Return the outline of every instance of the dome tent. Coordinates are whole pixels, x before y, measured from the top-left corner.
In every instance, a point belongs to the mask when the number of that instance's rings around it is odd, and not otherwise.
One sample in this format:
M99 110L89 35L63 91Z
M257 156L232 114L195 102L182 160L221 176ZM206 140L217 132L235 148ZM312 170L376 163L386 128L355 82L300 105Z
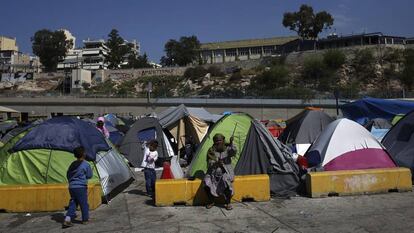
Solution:
M385 146L396 163L400 166L410 168L413 173L414 169L414 110L406 115L395 125L390 130L382 140L383 145Z
M371 132L371 133L377 140L381 141L383 138L387 133L392 126L392 125L388 120L381 118L376 118L367 122L364 126L367 130Z
M334 119L321 110L316 110L306 109L301 112L287 121L286 123L287 125L283 132L278 139L282 142L288 145L294 145L295 149L298 154L302 155L306 152L310 145L314 142L321 132L325 129L327 125L333 121Z
M168 129L174 138L177 145L177 149L179 150L184 147L184 143L181 139L186 136L190 136L194 139L196 144L200 143L204 137L207 133L210 125L220 119L221 115L212 114L207 111L203 108L197 108L187 107L182 104L177 107L171 107L165 110L158 115L159 122L163 129Z
M395 167L395 163L382 145L364 127L353 121L346 119L339 119L328 125L326 129L322 132L318 138L311 146L305 155L306 158L310 167L321 167L325 170L329 171L342 170L371 169L376 168L386 168Z
M359 123L363 124L367 122L371 119L378 118L383 118L393 122L391 123L394 124L393 118L399 114L405 114L413 110L414 110L414 101L401 100L395 99L383 99L367 97L362 99L351 102L340 106L340 108L345 118L350 119Z
M224 116L215 124L206 136L197 151L195 157L189 167L189 176L194 176L201 178L207 170L207 151L213 144L213 136L217 133L223 134L228 141L234 131L234 143L238 149L236 155L232 160L232 164L235 169L235 175L269 174L270 179L270 186L271 192L280 195L289 195L295 192L299 184L298 168L291 156L292 156L290 149L271 136L269 131L260 123L247 114L238 113Z
M129 169L123 158L105 139L102 134L89 124L81 120L70 117L56 117L30 128L11 139L0 151L0 185L44 184L67 183L66 172L71 163L75 160L73 153L74 148L81 146L85 147L86 155L86 159L91 165L94 172L94 176L90 182L100 182L101 184L104 196L109 196L114 190L132 179L132 174Z
M178 162L178 158L174 156L174 152L168 139L159 123L157 118L151 117L143 117L145 118L138 119L127 133L121 143L119 149L120 151L134 167L140 167L143 160L144 154L146 147L145 143L149 141L154 139L158 141L158 145L157 150L159 159L157 160L156 164L160 166L166 160L171 159L171 168L175 178L183 178L183 173Z
M172 148L159 123L157 118L151 117L145 117L136 121L129 131L127 133L121 143L119 149L120 151L128 160L134 167L140 167L144 156L144 151L145 143L153 139L157 140L159 144L157 149L158 155L160 159L164 159L170 157L174 155Z
M190 176L202 177L207 170L207 152L213 144L213 137L216 133L220 133L224 135L227 141L228 141L234 130L234 143L237 148L237 152L235 156L232 160L232 165L236 166L240 156L241 152L241 148L243 148L246 140L247 135L251 125L252 119L249 115L240 113L234 113L236 114L225 115L214 125L212 127L199 146L196 152L192 161L189 166L188 170Z

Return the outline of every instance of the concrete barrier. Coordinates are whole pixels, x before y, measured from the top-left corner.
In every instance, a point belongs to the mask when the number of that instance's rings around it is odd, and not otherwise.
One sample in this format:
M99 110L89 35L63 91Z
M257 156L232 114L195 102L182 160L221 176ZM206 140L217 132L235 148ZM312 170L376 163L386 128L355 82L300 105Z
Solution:
M156 206L170 206L179 204L186 205L202 205L207 204L207 196L204 190L201 180L174 179L172 180L156 180L156 189L155 202ZM262 201L266 201L270 200L270 192L269 175L248 175L246 176L236 176L233 184L234 190L234 195L231 202L241 202L247 200ZM225 200L218 200L218 202L222 202Z
M37 212L60 211L64 210L68 205L70 197L67 184L41 184L37 185L16 185L0 186L0 210L3 210L7 212ZM89 208L92 210L100 206L102 202L101 195L102 197L102 190L100 184L88 184L88 198Z
M360 194L379 193L385 193L391 191L412 191L412 183L410 170L406 168L390 168L386 169L378 169L356 170L338 171L316 172L311 172L307 174L306 178L307 194L311 197L318 197L352 195Z

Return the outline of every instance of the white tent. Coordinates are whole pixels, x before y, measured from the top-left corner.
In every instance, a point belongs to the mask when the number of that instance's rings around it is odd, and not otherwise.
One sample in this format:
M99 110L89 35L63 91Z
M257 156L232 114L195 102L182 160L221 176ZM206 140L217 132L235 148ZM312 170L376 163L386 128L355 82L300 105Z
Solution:
M310 167L319 166L324 167L324 170L346 170L361 169L378 168L395 167L395 164L381 143L376 140L372 134L356 122L346 119L339 119L329 124L325 130L320 135L316 141L312 145L307 152L305 156L307 159Z

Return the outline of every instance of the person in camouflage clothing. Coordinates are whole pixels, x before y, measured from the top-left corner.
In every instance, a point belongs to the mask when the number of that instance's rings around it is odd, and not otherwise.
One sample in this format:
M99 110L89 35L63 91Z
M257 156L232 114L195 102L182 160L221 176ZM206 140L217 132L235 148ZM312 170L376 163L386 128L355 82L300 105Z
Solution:
M213 138L214 145L208 150L207 155L207 164L208 168L206 174L204 178L204 186L206 190L209 200L209 202L206 207L208 210L214 206L214 199L224 195L225 203L225 208L230 211L233 207L229 204L234 193L233 191L234 171L231 162L231 158L236 154L237 150L233 143L233 137L230 138L230 142L226 145L224 135L220 134L216 134Z

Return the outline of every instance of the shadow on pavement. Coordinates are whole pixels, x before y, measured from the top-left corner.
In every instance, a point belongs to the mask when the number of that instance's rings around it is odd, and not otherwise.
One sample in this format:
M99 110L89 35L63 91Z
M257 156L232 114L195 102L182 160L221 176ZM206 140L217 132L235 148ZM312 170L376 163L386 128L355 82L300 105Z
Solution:
M63 223L65 216L63 213L55 213L51 215L51 220L53 220L58 223Z
M137 195L146 196L148 197L148 194L144 191L137 189L133 189L126 192L129 194L133 194Z

